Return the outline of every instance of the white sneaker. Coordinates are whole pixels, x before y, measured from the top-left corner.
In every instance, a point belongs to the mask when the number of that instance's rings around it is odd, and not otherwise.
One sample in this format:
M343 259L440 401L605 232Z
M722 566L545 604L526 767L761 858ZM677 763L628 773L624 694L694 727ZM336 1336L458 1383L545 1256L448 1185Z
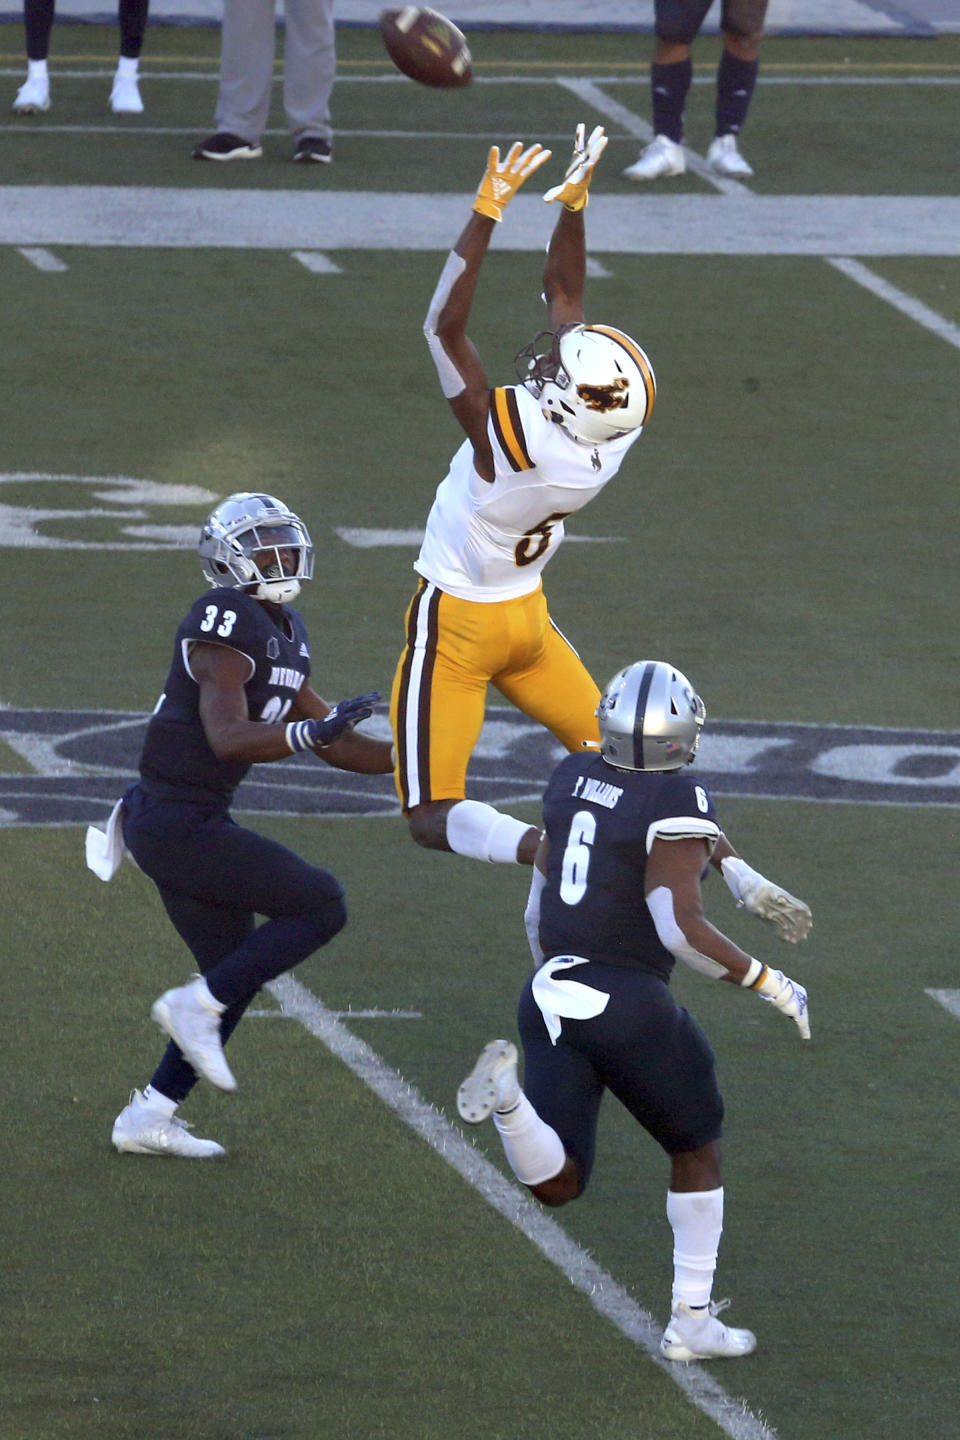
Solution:
M730 1304L728 1299L700 1308L693 1308L682 1302L675 1304L670 1321L660 1343L660 1351L668 1360L681 1362L726 1357L740 1357L752 1353L756 1347L756 1337L751 1331L726 1326L715 1317Z
M518 1051L512 1043L502 1039L487 1043L471 1072L458 1089L457 1104L460 1117L472 1124L480 1123L496 1111L508 1111L514 1108L520 1099L521 1090L517 1073Z
M20 88L12 105L13 114L30 115L45 112L50 108L50 97L49 76L29 77Z
M231 1091L236 1089L236 1083L224 1056L220 1036L220 1016L223 1007L218 1008L201 976L189 983L167 991L154 1003L150 1016L177 1044L185 1057L198 1073L220 1089Z
M117 114L138 114L144 112L144 107L138 87L138 80L136 76L122 76L118 73L115 77L110 97L110 109Z
M660 133L643 151L637 161L622 172L625 177L637 181L648 181L680 175L686 172L686 163L683 146Z
M739 152L736 135L727 134L715 138L709 146L706 157L706 163L714 172L729 177L748 177L753 175L754 171Z
M188 1133L189 1125L175 1116L168 1116L151 1107L137 1089L131 1093L129 1103L119 1114L113 1126L112 1144L120 1152L193 1158L211 1158L226 1155L225 1149L215 1141L193 1137Z

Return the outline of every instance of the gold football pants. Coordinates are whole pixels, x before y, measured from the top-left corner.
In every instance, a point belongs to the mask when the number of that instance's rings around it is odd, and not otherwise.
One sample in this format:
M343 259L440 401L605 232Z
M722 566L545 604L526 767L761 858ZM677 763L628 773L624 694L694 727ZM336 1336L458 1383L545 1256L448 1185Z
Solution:
M397 759L395 778L404 813L422 803L465 797L466 769L483 725L487 686L491 683L519 710L548 729L569 751L578 750L584 742L600 744L595 711L601 694L581 660L550 619L542 587L520 598L484 604L453 597L423 578L406 615L406 645L395 674L391 698L391 716Z

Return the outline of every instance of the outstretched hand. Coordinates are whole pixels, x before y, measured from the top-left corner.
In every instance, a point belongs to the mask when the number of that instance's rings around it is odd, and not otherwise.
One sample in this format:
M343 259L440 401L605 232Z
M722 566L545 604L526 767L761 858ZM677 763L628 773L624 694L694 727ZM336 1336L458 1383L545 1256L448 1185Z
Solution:
M761 998L772 1004L787 1017L795 1021L802 1039L809 1040L811 1035L808 1006L808 996L805 987L787 977L783 972L765 966L758 981L751 987L759 994Z
M595 127L589 138L585 140L585 125L581 123L576 127L573 154L562 182L545 192L543 199L548 202L561 201L566 209L575 212L585 208L588 203L588 191L594 168L609 141L602 126Z
M353 728L358 723L372 714L375 702L381 699L381 692L373 691L360 696L338 702L323 719L312 718L288 725L286 734L287 742L293 752L308 750L316 751L329 745Z
M536 143L524 150L522 142L516 140L502 161L499 148L496 144L490 148L486 170L479 187L472 207L474 211L498 222L502 220L503 210L529 176L551 157L552 152Z
M795 944L804 939L812 927L812 914L807 904L754 870L741 858L727 856L721 863L721 873L737 903L775 926L780 939L788 943Z

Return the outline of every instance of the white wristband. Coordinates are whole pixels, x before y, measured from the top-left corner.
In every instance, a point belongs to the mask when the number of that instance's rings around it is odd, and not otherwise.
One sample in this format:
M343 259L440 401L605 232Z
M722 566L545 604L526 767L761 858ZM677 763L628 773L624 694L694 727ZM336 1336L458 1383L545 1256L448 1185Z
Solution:
M292 754L302 752L313 747L305 737L305 728L309 722L305 721L287 723L285 730L285 740Z
M739 982L742 987L753 988L756 986L757 982L761 980L767 968L764 964L755 958L751 958L749 968Z

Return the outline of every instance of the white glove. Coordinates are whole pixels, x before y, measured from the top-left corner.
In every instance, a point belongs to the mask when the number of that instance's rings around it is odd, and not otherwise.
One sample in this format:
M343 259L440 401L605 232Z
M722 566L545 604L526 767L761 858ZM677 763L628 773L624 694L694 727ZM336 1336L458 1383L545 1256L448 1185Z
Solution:
M768 880L750 867L743 859L727 856L721 863L721 873L737 904L775 925L781 940L794 944L806 937L812 926L812 915L808 906L781 887Z
M806 989L798 983L791 980L780 971L764 965L761 969L758 978L750 982L748 973L743 982L796 1023L803 1039L810 1040L810 1027L808 1009L808 997ZM754 960L753 965L760 963Z
M589 138L585 140L585 126L581 122L576 128L573 154L562 183L548 190L543 196L545 202L560 200L567 209L575 212L585 208L588 203L588 190L594 167L609 142L602 126L595 127Z

